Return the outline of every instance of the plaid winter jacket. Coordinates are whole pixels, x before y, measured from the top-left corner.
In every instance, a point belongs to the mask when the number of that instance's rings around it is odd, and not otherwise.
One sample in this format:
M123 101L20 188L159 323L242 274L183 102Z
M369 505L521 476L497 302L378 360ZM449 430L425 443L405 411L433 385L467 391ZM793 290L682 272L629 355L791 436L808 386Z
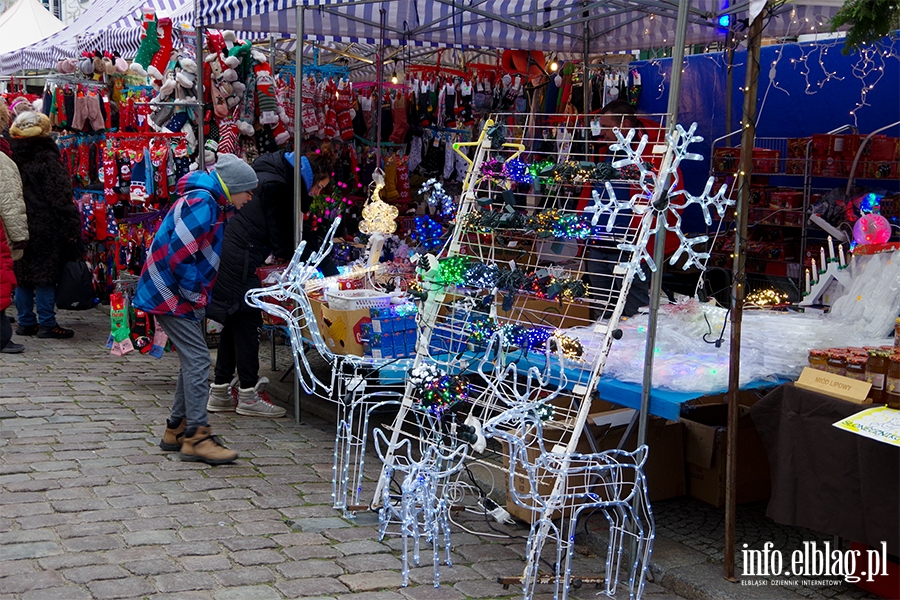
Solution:
M216 176L197 172L184 177L177 184L178 200L170 209L154 238L138 283L133 306L152 314L172 315L193 320L200 319L196 311L208 305L211 290L218 272L223 238L224 208L228 203L224 192Z

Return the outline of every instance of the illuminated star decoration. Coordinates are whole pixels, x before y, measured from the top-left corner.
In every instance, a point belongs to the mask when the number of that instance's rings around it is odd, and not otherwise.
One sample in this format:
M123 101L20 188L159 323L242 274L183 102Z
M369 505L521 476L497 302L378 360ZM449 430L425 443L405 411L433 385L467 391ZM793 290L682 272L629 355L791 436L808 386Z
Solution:
M373 187L370 200L362 210L363 221L359 222L359 231L367 235L380 234L386 235L394 233L397 227L396 219L400 213L397 208L384 202L380 197L380 191L384 186L384 173L379 169L373 173Z
M627 209L640 219L634 243L620 243L617 248L632 253L633 259L624 266L632 269L642 281L647 277L639 265L644 261L652 272L658 268L647 248L649 239L657 229L658 218L664 219L666 230L675 234L681 243L668 262L675 265L684 253L688 256L683 265L685 270L694 265L703 270L710 253L698 251L695 246L709 241L707 235L688 237L681 230L681 212L691 204L699 204L707 225L711 224L710 207L714 207L720 217L724 216L726 207L735 202L725 197L726 186L722 185L716 193L712 194L714 178L710 177L703 192L697 197L684 190L677 190L679 165L682 160L703 160L700 155L688 152L687 148L690 144L702 141L703 137L694 135L697 126L695 122L686 132L681 125L676 125L675 131L666 135L667 142L672 150L671 159L657 174L643 158L643 154L648 145L648 138L646 134L633 146L635 131L630 129L625 137L617 127L613 130L618 141L610 147L613 152L623 152L626 157L611 164L618 169L627 167L636 168L639 174L635 184L641 189L627 200L618 199L610 182L604 182L608 200L604 202L596 190L593 195L594 203L586 210L595 214L591 222L596 225L602 214L610 214L605 227L607 231L611 230L618 212ZM668 187L659 195L660 199L657 206L652 205L660 181L669 181Z

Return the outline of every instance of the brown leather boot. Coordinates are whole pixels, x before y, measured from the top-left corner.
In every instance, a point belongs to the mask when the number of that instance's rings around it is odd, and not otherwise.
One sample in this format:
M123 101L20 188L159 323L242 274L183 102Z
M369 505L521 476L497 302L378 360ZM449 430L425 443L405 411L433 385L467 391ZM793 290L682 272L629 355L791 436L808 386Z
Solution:
M200 462L215 465L233 462L239 456L236 451L229 450L223 446L217 437L212 435L210 426L201 426L192 431L186 431L182 443L180 457L182 461Z
M186 419L182 418L177 424L167 419L167 426L162 439L158 446L165 451L177 451L181 449L185 428L186 430Z

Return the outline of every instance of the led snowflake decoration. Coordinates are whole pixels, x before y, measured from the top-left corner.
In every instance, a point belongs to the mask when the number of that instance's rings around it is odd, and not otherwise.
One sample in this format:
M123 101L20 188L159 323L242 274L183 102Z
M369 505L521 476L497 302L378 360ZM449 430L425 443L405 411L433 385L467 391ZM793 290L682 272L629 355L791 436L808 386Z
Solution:
M647 247L648 241L656 230L658 219L665 218L665 229L677 235L680 244L669 260L670 265L676 264L683 254L687 255L683 269L693 266L703 269L710 253L700 251L694 247L709 240L707 235L688 237L681 231L681 213L690 204L699 204L706 224L711 225L710 207L714 208L720 217L724 216L725 208L735 202L725 197L727 185L722 185L716 193L712 193L714 178L710 177L703 192L698 196L676 189L679 182L678 168L682 160L703 160L700 155L688 152L687 148L690 144L702 141L703 137L694 135L697 126L695 122L686 132L681 125L677 125L675 131L665 135L671 150L671 158L656 174L642 158L649 141L646 134L633 146L635 131L630 129L625 137L617 127L613 130L618 141L610 147L613 152L623 152L626 157L611 164L616 169L634 165L640 174L636 183L641 189L627 200L619 200L609 180L604 182L606 195L594 190L592 195L593 203L584 210L593 214L592 225L597 226L603 215L608 215L604 227L607 232L611 231L620 212L627 210L640 218L637 234L633 243L620 243L617 248L632 253L633 260L625 265L644 281L645 275L639 264L644 261L654 273L658 268ZM664 190L657 189L662 181L670 182Z

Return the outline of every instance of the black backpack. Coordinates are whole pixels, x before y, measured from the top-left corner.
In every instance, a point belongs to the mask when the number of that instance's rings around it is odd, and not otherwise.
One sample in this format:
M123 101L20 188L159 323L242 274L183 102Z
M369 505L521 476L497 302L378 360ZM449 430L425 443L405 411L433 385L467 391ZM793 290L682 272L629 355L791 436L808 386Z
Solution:
M85 310L93 308L96 303L96 299L91 270L84 261L79 260L66 263L63 269L56 291L56 305L59 310Z

